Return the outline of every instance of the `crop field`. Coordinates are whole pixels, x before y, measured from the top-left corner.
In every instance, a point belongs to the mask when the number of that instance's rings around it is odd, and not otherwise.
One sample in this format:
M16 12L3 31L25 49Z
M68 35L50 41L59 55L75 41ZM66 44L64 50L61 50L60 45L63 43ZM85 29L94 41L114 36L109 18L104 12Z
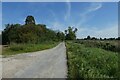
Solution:
M68 60L67 65L68 63L68 78L85 78L83 79L90 78L117 78L118 76L119 71L118 70L118 53L115 51L108 50L104 49L101 47L100 46L98 47L95 45L91 43L93 42L81 41L78 42L74 41L76 42L72 42L68 41L70 42L66 42L67 52L67 56ZM112 44L114 43L116 42L112 42ZM105 41L104 44L106 44ZM98 43L97 41L96 43ZM103 44L102 42L101 44ZM110 43L109 45L111 45Z

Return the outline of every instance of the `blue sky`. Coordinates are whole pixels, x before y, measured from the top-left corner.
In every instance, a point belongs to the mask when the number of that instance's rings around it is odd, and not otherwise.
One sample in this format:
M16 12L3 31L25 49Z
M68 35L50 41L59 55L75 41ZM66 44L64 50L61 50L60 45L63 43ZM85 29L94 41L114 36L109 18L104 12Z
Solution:
M35 17L36 23L42 24L46 24L48 28L50 28L56 30L64 31L69 26L76 27L78 28L77 37L79 38L83 38L87 36L87 35L94 36L99 38L100 37L104 38L105 37L117 37L118 35L118 3L116 2L102 2L104 3L96 2L3 2L2 5L2 22L3 20L2 24L3 28L1 29L4 29L4 24L10 23L11 24L17 23L24 24L24 23L26 16L31 15Z
M2 3L0 1L0 33L1 35L2 25Z

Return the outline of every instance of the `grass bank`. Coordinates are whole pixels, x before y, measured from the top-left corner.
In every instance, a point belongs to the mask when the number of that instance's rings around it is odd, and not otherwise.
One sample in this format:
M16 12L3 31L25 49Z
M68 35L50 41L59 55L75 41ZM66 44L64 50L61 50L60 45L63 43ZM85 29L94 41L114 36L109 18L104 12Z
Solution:
M46 43L34 44L29 44L31 43L27 44L12 44L7 46L9 47L3 47L2 50L2 55L5 56L13 55L17 54L30 52L39 51L47 49L52 48L58 45L60 43L58 42L44 42Z
M108 51L105 50L100 48L86 47L85 45L77 43L70 42L66 42L67 51L68 65L68 78L81 78L85 79L92 78L117 78L118 72L118 54L114 52Z

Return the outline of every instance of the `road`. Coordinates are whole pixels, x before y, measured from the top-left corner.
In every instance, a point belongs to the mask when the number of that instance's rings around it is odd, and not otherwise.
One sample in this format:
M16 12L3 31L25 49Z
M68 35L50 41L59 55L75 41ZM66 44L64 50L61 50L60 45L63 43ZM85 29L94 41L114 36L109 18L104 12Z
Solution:
M66 50L65 43L63 42L61 43L57 46L51 49L35 52L22 54L19 54L12 57L7 58L3 58L2 63L3 61L3 70L2 68L3 72L2 77L5 78L66 78L67 76L67 66L66 62L67 64L66 55Z

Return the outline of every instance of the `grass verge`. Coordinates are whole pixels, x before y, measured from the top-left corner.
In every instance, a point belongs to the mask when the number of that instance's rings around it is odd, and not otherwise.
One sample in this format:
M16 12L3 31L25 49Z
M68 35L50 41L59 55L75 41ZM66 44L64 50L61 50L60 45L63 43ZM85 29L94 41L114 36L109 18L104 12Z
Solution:
M67 51L68 65L68 78L80 78L84 79L93 78L117 78L118 76L118 54L114 52L107 51L103 49L97 48L86 47L82 44L74 43L70 42L66 42Z
M30 52L39 51L47 49L52 48L58 45L59 42L44 42L46 43L34 44L14 44L10 45L7 47L3 47L2 51L2 55L5 56L13 55L21 53L25 53Z

